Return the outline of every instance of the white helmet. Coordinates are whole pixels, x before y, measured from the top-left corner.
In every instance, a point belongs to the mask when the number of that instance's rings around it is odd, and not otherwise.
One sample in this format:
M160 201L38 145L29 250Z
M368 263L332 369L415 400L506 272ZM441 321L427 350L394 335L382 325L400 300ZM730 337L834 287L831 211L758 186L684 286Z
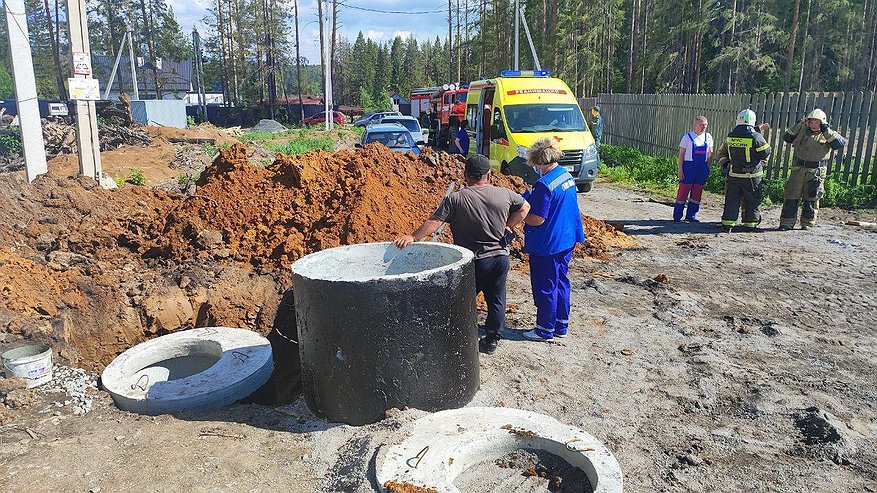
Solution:
M742 125L755 126L756 122L756 116L754 112L748 109L746 109L737 114L736 125Z
M816 108L805 118L810 119L814 119L818 120L822 123L827 123L827 116L822 109Z

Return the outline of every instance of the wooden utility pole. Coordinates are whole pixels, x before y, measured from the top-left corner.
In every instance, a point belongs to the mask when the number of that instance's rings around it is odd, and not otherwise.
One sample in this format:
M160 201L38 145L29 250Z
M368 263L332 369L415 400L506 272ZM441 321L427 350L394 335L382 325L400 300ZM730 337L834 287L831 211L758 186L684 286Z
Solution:
M14 83L23 154L28 182L32 181L40 174L47 173L47 166L36 90L35 79L24 2L23 0L6 0L4 3L10 52L15 55L10 58Z
M94 100L78 99L71 86L71 98L75 99L75 119L77 134L77 148L79 156L80 174L91 177L100 183L102 170L96 110ZM71 67L73 67L73 76L70 80L71 84L78 79L91 79L91 59L85 0L67 0L68 18L68 28L71 56ZM88 70L77 70L82 62L88 62Z

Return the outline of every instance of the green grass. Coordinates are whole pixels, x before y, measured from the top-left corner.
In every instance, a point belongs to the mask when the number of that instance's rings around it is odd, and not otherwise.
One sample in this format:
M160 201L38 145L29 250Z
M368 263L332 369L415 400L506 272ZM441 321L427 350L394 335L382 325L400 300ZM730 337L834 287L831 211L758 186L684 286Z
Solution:
M0 154L7 156L17 156L22 154L22 146L19 134L17 128L12 133L4 134L0 134Z
M202 149L203 153L211 157L216 155L218 151L218 148L216 144L212 142L204 142L202 145Z
M602 144L599 150L601 158L600 176L609 181L627 185L665 197L675 197L678 184L676 157L656 157L644 154L633 148ZM855 208L873 207L877 202L877 185L849 185L832 175L825 180L825 194L820 202L820 206ZM764 205L781 204L783 200L784 178L773 178L764 181ZM719 166L712 166L705 190L719 194L724 194L724 180Z
M269 140L284 137L290 135L296 131L294 130L286 130L288 131L276 132L253 131L245 133L237 137L238 140L245 143L262 140Z
M264 148L270 151L290 155L296 155L303 154L310 151L320 149L327 151L333 151L336 143L334 138L330 136L315 137L303 136L299 136L283 144L270 142L263 144Z
M146 184L146 179L144 174L142 170L136 169L132 169L126 180L127 182L132 184L141 186Z

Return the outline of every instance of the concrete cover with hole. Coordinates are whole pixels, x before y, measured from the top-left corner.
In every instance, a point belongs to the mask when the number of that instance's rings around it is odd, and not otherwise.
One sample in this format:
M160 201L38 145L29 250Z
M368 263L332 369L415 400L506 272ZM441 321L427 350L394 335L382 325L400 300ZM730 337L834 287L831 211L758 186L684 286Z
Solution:
M112 361L102 373L102 385L112 396L117 406L121 409L142 414L157 415L184 411L201 412L225 406L248 396L266 382L273 371L272 349L268 340L257 333L239 328L209 327L178 332L147 341L127 350Z
M399 431L400 436L406 436L405 440L378 453L377 482L382 486L391 481L435 489L439 493L461 493L453 483L455 479L466 470L481 462L497 460L512 451L522 448L548 451L584 471L596 493L619 493L623 491L623 478L619 464L613 455L605 446L589 433L561 423L548 416L519 409L474 407L438 412L416 420L406 428Z

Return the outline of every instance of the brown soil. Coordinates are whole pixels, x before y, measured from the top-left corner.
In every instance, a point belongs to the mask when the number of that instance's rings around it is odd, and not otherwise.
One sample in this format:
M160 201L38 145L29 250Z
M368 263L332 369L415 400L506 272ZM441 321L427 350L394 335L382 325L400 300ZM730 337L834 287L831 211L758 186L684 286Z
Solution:
M307 253L344 244L390 240L417 227L433 210L450 182L462 180L463 162L445 153L397 154L377 145L356 151L316 152L296 157L280 156L267 168L249 164L245 146L239 144L221 151L217 160L202 173L193 196L132 186L103 191L88 179L69 177L62 167L26 186L21 172L0 177L0 246L0 291L3 297L0 320L5 330L53 345L61 359L87 369L100 369L122 351L150 337L197 326L220 325L244 327L267 335L273 328L290 330L290 308L280 306L290 285L289 264ZM627 236L606 225L586 217L589 238L588 253L600 257ZM132 158L156 147L161 152L177 152L159 137L151 147L118 149L118 166L133 167ZM497 176L497 184L520 190L525 186L518 178ZM168 155L144 168L149 173L161 173ZM115 155L104 152L105 169L112 172ZM441 240L452 241L448 231Z

